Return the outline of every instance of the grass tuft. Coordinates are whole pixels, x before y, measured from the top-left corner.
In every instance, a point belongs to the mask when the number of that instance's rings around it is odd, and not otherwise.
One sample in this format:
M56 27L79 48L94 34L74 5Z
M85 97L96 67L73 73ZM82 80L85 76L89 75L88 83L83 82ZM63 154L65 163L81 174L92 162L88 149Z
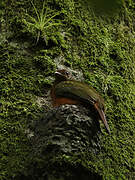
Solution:
M27 12L26 14L26 18L24 18L23 22L25 25L28 31L29 32L33 34L36 34L36 44L37 44L40 38L44 39L44 40L47 46L48 44L48 42L47 31L52 27L61 25L61 23L57 22L56 21L54 18L62 13L63 12L57 12L53 11L47 7L46 3L44 0L43 5L41 11L38 11L38 10L32 1L31 2L31 3L33 7L34 11L36 15L36 17L34 17L30 15Z

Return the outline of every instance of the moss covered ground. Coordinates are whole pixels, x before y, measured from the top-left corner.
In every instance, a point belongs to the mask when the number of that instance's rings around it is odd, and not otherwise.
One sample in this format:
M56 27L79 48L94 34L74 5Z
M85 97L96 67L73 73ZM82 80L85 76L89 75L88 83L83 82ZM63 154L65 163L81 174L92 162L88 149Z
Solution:
M96 88L105 99L107 119L111 130L111 136L108 136L103 129L102 146L101 152L96 156L89 157L89 154L83 154L80 161L83 166L100 174L106 179L135 179L135 76L135 4L133 0L125 0L121 6L120 10L110 14L106 13L97 14L90 4L86 5L87 1L63 0L49 0L43 5L43 1L17 0L1 0L0 5L0 168L0 179L14 179L18 174L22 173L27 174L27 168L31 162L30 158L31 148L30 141L26 134L29 124L37 119L44 110L43 108L38 106L36 102L37 96L44 96L45 89L49 89L52 83L51 78L56 68L59 64L63 64L73 69L77 69L82 71L86 82ZM72 159L67 160L75 164L76 156Z

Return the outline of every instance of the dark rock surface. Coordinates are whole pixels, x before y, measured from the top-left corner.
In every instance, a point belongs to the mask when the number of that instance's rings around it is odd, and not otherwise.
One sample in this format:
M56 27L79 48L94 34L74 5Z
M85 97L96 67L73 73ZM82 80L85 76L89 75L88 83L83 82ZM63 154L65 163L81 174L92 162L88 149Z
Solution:
M51 110L45 115L44 115L40 121L36 123L34 133L34 141L36 141L36 149L39 145L43 151L41 144L44 144L45 149L46 148L51 145L56 145L59 149L61 151L65 153L81 152L82 151L91 150L95 152L99 150L100 149L99 134L100 129L98 120L97 119L96 115L95 115L83 106L69 105L62 105L61 107L55 108Z
M34 135L31 139L33 148L33 157L36 157L37 161L32 162L29 172L29 176L25 177L26 180L28 177L32 179L42 179L47 180L51 179L56 180L60 179L65 180L71 179L72 180L87 180L91 179L93 180L97 179L101 179L101 176L95 172L90 170L84 166L83 166L81 162L81 158L82 154L87 153L93 153L95 157L100 150L100 128L98 119L98 115L86 108L82 106L78 105L79 106L73 105L63 105L59 107L49 110L48 113L44 114L40 120L35 123L33 131Z

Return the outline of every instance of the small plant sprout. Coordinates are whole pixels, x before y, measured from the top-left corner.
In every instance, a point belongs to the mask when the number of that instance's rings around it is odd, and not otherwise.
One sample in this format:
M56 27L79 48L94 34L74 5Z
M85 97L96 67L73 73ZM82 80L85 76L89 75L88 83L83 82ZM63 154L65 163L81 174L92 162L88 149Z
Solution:
M31 0L31 3L34 9L36 16L37 17L33 17L28 14L26 14L27 18L23 21L26 26L27 30L33 34L37 36L36 45L38 42L40 37L43 38L47 46L48 43L47 38L47 33L46 33L49 28L53 26L57 26L61 24L62 23L59 23L55 22L54 16L55 18L56 16L61 14L63 12L59 11L61 12L55 12L50 9L47 7L45 7L45 1L43 2L43 6L40 12L39 13L33 2Z

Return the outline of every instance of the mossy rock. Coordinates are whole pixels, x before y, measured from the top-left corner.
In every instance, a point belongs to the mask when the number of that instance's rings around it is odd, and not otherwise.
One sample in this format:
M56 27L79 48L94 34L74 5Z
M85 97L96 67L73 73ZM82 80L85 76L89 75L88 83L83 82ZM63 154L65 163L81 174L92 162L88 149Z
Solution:
M134 140L135 124L134 120L135 116L135 84L135 65L134 61L135 53L135 40L134 36L135 32L134 24L135 14L135 4L133 0L123 2L119 11L111 16L103 14L97 16L91 6L86 6L85 1L69 1L47 0L47 6L53 13L62 12L52 20L57 23L60 22L60 26L55 27L55 24L52 29L45 32L49 37L47 46L42 38L36 44L36 35L28 30L24 25L23 21L27 12L35 18L35 11L31 5L31 1L22 0L14 1L7 1L0 1L0 34L0 96L1 94L0 103L0 137L1 145L0 154L1 158L0 162L1 166L0 175L0 179L13 179L17 178L19 174L26 176L31 163L32 158L34 162L35 157L31 157L31 143L27 131L32 128L33 122L37 121L42 114L45 113L48 106L39 106L37 102L37 97L47 97L46 93L51 87L53 79L53 75L55 70L59 64L64 64L72 69L80 69L84 76L85 82L94 87L105 99L106 111L107 118L111 131L111 136L107 135L104 130L100 143L102 148L99 154L90 158L90 153L82 154L85 160L84 166L88 171L92 170L96 173L101 175L103 179L134 179L135 163L134 154L135 144ZM35 1L35 6L39 13L43 5L41 1ZM54 63L57 58L58 60L57 64ZM37 168L41 168L39 165Z

